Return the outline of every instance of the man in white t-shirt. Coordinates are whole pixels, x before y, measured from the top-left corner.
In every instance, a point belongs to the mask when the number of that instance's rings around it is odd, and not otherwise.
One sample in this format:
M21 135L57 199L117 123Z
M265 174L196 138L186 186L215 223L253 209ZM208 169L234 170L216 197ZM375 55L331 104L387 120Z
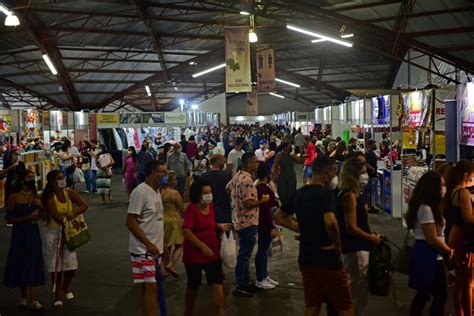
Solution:
M245 152L242 148L244 144L245 141L243 137L237 137L236 141L235 142L235 148L231 150L228 156L227 161L227 171L232 174L233 177L236 173L237 173L238 169L241 165L241 159L243 155Z
M259 162L266 162L266 155L269 151L267 148L267 141L265 140L261 140L260 143L260 148L255 151L255 154Z
M158 190L162 178L166 175L167 169L162 161L152 160L145 165L145 181L139 185L132 191L129 204L126 225L130 231L129 246L129 250L131 257L133 278L134 282L142 285L141 298L141 303L142 315L157 315L158 311L156 274L156 267L159 268L161 256L167 256L167 247L164 247L163 240L164 233L163 212L163 208L161 196Z

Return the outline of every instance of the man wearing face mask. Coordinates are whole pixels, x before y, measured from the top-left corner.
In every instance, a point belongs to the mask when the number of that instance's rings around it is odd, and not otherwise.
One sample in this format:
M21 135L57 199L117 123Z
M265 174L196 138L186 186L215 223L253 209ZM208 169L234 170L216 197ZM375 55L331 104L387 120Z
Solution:
M131 257L134 283L141 284L142 288L141 295L141 303L142 315L158 315L156 275L156 267L160 267L161 256L167 256L167 248L163 243L164 234L163 217L163 206L161 196L158 190L159 186L167 172L166 166L160 161L152 160L146 164L144 169L145 173L145 181L136 187L131 194L126 223L126 225L130 231L129 250Z
M228 172L224 171L225 159L224 155L217 154L210 157L210 170L202 175L200 178L209 183L210 183L212 189L213 195L213 202L215 213L215 217L216 223L232 223L230 200L229 195L225 189L226 186L232 178Z
M174 146L174 150L172 154L171 153L167 159L166 164L167 169L171 170L175 172L178 184L178 190L182 197L184 197L186 178L188 174L188 158L186 154L182 152L182 147L178 142Z
M349 285L348 275L343 268L341 260L341 243L338 223L335 212L336 207L335 197L332 191L338 185L337 170L337 162L325 157L317 157L312 166L312 176L310 184L303 187L296 191L275 215L275 219L281 225L295 232L299 233L300 247L298 260L303 281L305 304L305 315L319 315L322 303L329 303L339 315L353 315L353 307ZM292 216L296 214L296 219Z

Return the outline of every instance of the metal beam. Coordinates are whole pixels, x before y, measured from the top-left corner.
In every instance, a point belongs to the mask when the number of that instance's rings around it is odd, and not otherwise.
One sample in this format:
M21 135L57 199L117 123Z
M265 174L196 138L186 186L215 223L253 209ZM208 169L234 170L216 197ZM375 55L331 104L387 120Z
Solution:
M394 30L394 39L392 47L392 55L399 57L404 57L408 51L408 47L406 45L402 45L401 40L403 32L404 33L409 20L408 16L412 11L416 3L416 0L403 0L401 5L399 11L398 17L395 23ZM401 65L401 61L393 61L390 71L385 84L385 88L391 88L394 82L399 70Z
M84 33L103 34L125 36L134 36L145 37L150 34L147 32L132 31L118 30L109 30L101 28L87 28L75 27L53 26L49 26L48 30L60 32L65 32L73 34L78 33ZM156 35L160 37L173 38L200 39L213 40L224 40L224 35L206 34L188 34L179 32L173 33L169 33L161 32Z
M153 45L157 53L158 60L160 61L161 68L163 75L163 80L169 80L168 72L163 52L162 52L160 36L156 33L153 27L153 21L149 18L151 15L148 11L147 7L148 5L146 0L134 0L138 12L141 17L147 31L151 39L152 39Z
M384 1L380 1L367 3L363 4L359 4L348 6L340 7L342 8L333 9L327 8L330 10L335 12L339 12L353 10L361 9L370 8L377 6L381 6L394 4L400 2L400 0L386 0Z
M17 12L22 24L36 45L41 50L43 54L47 54L55 66L58 72L57 77L68 100L68 107L72 109L72 110L80 108L80 101L73 85L70 77L63 63L61 54L57 47L55 38L50 35L45 29L45 27L37 16L26 10ZM27 5L24 1L19 0L14 1L15 5L19 7Z
M411 32L405 33L405 36L414 38L415 37L423 37L434 36L447 35L461 33L465 33L474 32L474 26L471 26L467 27L454 28L444 29L432 30L416 32Z
M469 6L467 7L463 7L447 9L430 11L426 11L408 14L408 18L411 18L409 19L428 16L442 15L447 14L460 13L465 12L474 11L474 6ZM363 20L363 22L368 23L377 23L390 21L395 20L398 18L398 14L397 16L391 16L371 19Z
M39 99L43 99L47 102L59 108L63 107L63 105L58 102L57 101L50 98L44 96L29 88L28 86L24 85L18 84L10 80L4 78L0 78L0 84L3 84L10 87L24 91L35 97Z

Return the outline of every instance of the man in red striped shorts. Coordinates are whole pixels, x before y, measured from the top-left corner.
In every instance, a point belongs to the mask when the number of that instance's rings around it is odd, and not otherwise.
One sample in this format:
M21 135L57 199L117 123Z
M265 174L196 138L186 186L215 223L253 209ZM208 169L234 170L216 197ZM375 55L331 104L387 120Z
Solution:
M141 284L142 289L141 294L141 308L143 316L157 316L158 310L156 277L156 267L159 267L159 258L163 255L166 248L163 244L163 236L164 232L163 223L163 208L161 196L158 190L159 185L162 179L166 175L167 169L163 162L152 160L146 164L145 169L146 180L135 188L131 194L127 217L126 225L130 231L129 248L131 255L133 279L135 283Z

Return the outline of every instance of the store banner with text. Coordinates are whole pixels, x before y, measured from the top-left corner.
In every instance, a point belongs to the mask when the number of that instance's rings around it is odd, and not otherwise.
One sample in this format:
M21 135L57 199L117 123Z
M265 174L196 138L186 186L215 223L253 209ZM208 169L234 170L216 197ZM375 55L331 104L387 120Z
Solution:
M253 88L252 86L252 92L248 93L247 92L246 107L246 115L250 116L254 115L258 115L258 88L254 86Z
M461 87L461 93L458 93L458 102L460 103L459 108L462 115L461 126L462 124L461 133L461 144L470 146L474 146L474 83L468 83Z
M185 112L165 112L164 115L164 123L167 124L174 124L185 125L187 121L186 120L186 116Z
M89 138L90 140L97 139L97 127L96 114L94 113L90 113L88 117L89 127Z
M403 111L402 126L422 127L430 127L431 122L432 104L433 100L432 95L433 95L432 90L423 90L421 91L417 91L406 93L402 93Z
M118 126L120 122L120 118L118 113L99 113L97 114L96 115L96 121L97 125L115 125L116 128Z
M265 48L257 51L256 56L256 60L258 79L258 92L261 93L276 92L275 67L274 48Z
M226 93L245 92L252 92L251 77L251 70L250 47L249 41L248 39L249 27L225 27L225 52L226 74Z

